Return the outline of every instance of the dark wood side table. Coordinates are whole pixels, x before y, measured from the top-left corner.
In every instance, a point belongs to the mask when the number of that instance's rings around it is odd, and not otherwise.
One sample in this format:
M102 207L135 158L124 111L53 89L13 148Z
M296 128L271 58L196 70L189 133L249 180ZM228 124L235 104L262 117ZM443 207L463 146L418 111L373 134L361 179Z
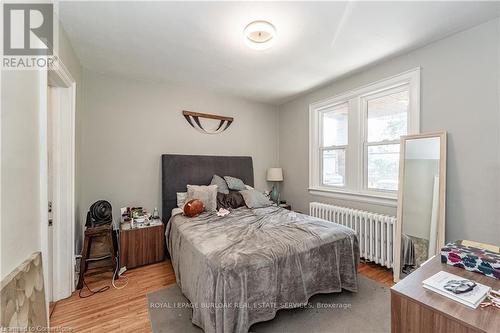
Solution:
M423 288L422 281L442 270L489 286L496 290L500 289L500 280L440 263L440 257L436 256L391 288L391 329L392 333L406 332L425 333L429 332L440 333L458 332L462 333L483 332L500 332L500 310L490 307L473 309L453 300Z
M128 269L158 262L164 261L165 234L164 224L152 226L139 228L123 229L120 230L120 267L126 267Z

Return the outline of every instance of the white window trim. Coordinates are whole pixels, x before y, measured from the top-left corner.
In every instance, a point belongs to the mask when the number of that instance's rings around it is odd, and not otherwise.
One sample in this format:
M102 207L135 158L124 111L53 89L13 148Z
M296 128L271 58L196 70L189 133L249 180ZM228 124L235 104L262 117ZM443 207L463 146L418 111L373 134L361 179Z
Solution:
M402 73L320 101L310 104L309 111L309 192L314 195L330 197L345 200L363 202L393 207L397 207L397 192L379 191L367 189L364 171L365 166L364 141L366 136L365 111L364 100L368 97L386 90L408 84L410 93L408 127L408 135L420 133L420 67ZM320 158L321 132L321 111L347 102L349 106L349 121L348 130L349 136L348 140L349 146L346 150L346 186L341 187L327 186L322 185L321 180L322 172ZM357 165L348 165L352 155L358 161ZM355 126L358 132L351 135L351 126Z

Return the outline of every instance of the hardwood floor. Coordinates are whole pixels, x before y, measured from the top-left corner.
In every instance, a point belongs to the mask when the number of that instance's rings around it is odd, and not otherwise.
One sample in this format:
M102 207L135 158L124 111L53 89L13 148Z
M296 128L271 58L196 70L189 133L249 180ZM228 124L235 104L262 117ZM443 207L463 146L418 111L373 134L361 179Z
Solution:
M390 288L395 284L393 281L393 275L392 270L378 265L374 263L370 262L362 263L358 266L358 271L360 274L365 276L380 283L381 283Z
M169 260L160 263L137 268L129 271L124 274L128 279L128 285L122 289L116 289L111 286L109 290L92 296L88 298L80 298L77 291L69 298L57 302L50 321L51 327L72 328L72 332L150 332L146 294L175 283L175 276ZM110 284L111 272L100 275L86 277L85 280L91 289L97 289ZM119 287L124 284L126 278L121 278L114 283ZM86 295L87 289L82 294Z
M148 314L147 299L147 294L175 283L175 276L170 261L168 260L163 262L130 270L125 273L128 279L128 284L125 288L117 290L111 286L109 290L92 296L88 298L80 298L77 291L70 297L55 303L50 321L51 327L70 328L75 332L151 332ZM392 279L392 271L370 263L360 263L359 273L369 278L379 282L389 287L393 286ZM110 284L111 272L88 277L85 280L91 289L95 290ZM119 287L124 284L126 278L122 278L114 283ZM87 295L88 290L84 290L83 295Z

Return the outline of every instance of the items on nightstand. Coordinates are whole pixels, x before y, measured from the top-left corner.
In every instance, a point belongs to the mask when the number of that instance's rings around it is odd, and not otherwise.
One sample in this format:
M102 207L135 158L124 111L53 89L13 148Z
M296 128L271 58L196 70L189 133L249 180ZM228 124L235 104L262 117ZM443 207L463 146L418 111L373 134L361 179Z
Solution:
M496 308L494 309L500 310L500 290L496 291L494 290L490 290L485 300L480 304L481 308L490 307L490 306Z
M158 225L161 225L162 223L160 219L158 210L159 209L155 208L152 215L147 213L147 211L142 207L121 207L121 228L126 230L136 228L141 228Z
M275 202L276 203L278 203L279 199L279 190L277 185L276 182L280 182L283 181L283 173L282 168L269 168L267 171L267 181L274 182L271 194L271 200Z
M434 292L472 308L477 308L487 295L491 289L491 287L478 283L444 271L440 271L422 282L423 287Z
M281 200L279 204L279 207L284 208L288 210L291 210L291 205L289 204L287 204L287 202L283 200Z
M155 220L160 219L158 208L154 208L152 216L152 220L153 219Z

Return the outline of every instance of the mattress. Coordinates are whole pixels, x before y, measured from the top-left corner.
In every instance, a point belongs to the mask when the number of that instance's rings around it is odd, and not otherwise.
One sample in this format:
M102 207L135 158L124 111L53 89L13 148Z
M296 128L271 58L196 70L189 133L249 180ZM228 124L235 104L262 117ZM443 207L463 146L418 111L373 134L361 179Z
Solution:
M304 306L313 294L339 292L343 290L357 291L357 267L359 260L358 240L353 230L337 224L277 207L267 207L257 209L239 208L231 211L228 216L219 217L213 212L206 212L194 218L187 218L181 214L173 215L169 221L166 230L167 244L178 284L185 296L190 300L193 311L192 322L206 332L227 333L246 333L252 324L273 319L278 309Z

